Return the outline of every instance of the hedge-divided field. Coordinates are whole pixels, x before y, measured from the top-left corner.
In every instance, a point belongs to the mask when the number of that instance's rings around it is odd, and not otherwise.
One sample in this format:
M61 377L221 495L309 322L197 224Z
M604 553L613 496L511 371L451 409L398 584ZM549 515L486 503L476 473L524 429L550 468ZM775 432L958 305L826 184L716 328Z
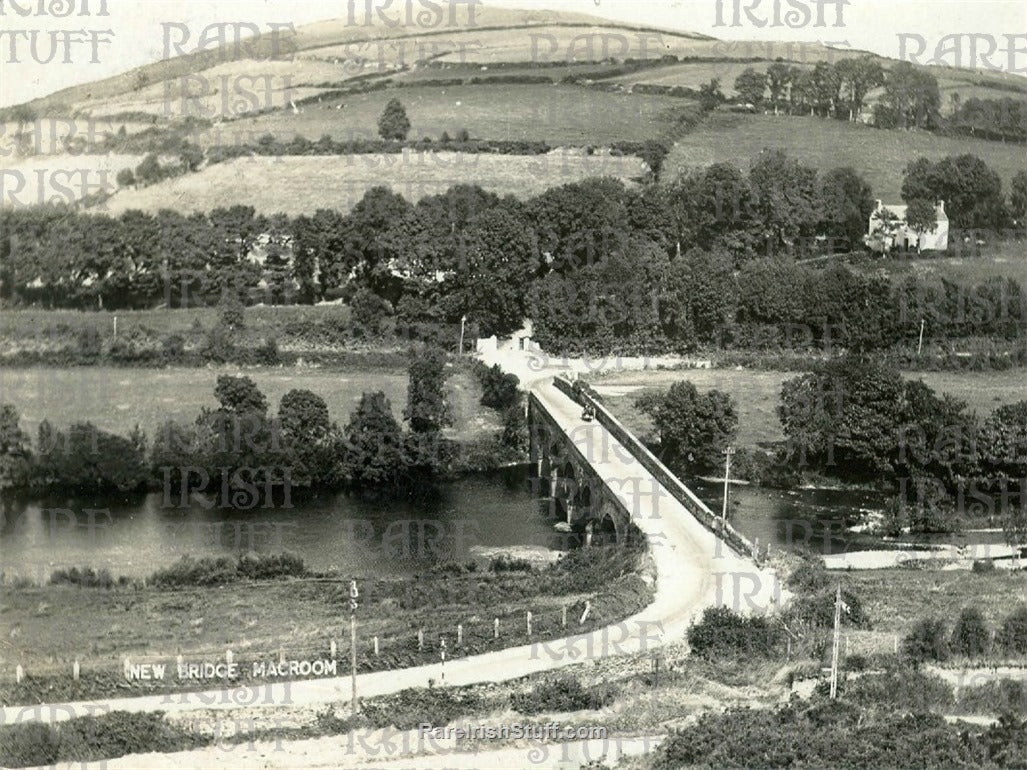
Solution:
M800 161L823 171L842 166L851 166L867 179L875 198L894 203L900 202L903 171L910 162L921 155L935 161L949 155L975 154L1001 176L1007 194L1011 177L1026 166L1024 147L995 141L945 137L923 131L881 130L860 124L808 117L716 113L692 132L681 137L664 161L661 177L664 181L673 180L684 168L708 165L717 162L731 162L746 170L754 157L764 148L781 149Z
M199 173L182 176L142 189L123 190L102 206L89 209L117 215L132 208L154 213L163 208L173 208L182 213L208 212L216 208L235 204L253 206L259 214L310 214L323 207L347 213L371 187L385 185L411 202L442 193L457 184L476 184L496 194L527 198L555 186L596 176L614 176L626 181L644 176L649 167L637 156L589 156L579 152L555 151L546 155L522 156L404 151L398 154L351 155L313 157L303 156L242 158L202 169Z
M409 139L438 138L446 131L453 137L464 128L476 139L545 141L553 145L602 145L617 141L642 141L660 136L671 118L667 112L689 107L688 102L675 97L610 93L571 85L488 84L443 87L421 86L353 94L304 105L298 115L289 110L232 122L224 126L226 136L238 132L253 139L268 132L285 142L300 134L314 141L326 134L339 141L378 138L377 121L389 99L397 98L403 103L411 124ZM440 78L448 77L444 70L433 73ZM213 135L210 142L224 142Z

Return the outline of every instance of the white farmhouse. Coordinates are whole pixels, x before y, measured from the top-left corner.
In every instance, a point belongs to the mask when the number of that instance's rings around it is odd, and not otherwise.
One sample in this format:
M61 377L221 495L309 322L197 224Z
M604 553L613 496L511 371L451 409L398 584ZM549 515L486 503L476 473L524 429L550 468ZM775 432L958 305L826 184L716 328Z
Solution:
M906 205L884 205L881 200L876 200L874 209L870 216L866 243L874 251L887 252L893 248L944 251L948 248L949 221L944 208L944 201L938 201L935 206L936 226L932 232L924 233L918 237L916 233L906 225Z

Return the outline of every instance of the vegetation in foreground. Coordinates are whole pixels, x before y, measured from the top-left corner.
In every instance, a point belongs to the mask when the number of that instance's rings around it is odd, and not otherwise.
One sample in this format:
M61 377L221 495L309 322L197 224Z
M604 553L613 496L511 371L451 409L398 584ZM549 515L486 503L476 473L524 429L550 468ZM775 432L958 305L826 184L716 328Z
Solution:
M309 575L296 557L275 556L184 560L155 573L147 582L111 580L86 570L56 572L49 586L3 586L6 619L19 630L18 643L26 652L23 683L5 682L2 702L28 704L124 695L128 686L137 694L216 688L221 680L125 681L120 659L173 661L179 650L189 662L222 659L225 649L234 649L241 666L236 684L256 684L266 680L252 677L252 664L276 660L281 650L292 660L328 658L331 639L343 646L348 634L349 577L336 574ZM615 623L643 609L652 600L652 589L639 574L645 552L636 547L608 546L570 551L553 565L536 569L525 563L495 562L487 565L443 563L410 579L360 579L358 670L370 671L437 663L443 637L450 660L532 641L542 643ZM71 680L71 662L78 657L82 664L80 681ZM527 635L526 612L532 612L531 637ZM584 623L579 622L587 600L591 607ZM500 619L500 637L495 639L493 622ZM379 638L379 654L373 651L372 638ZM112 627L120 629L117 639L108 633Z

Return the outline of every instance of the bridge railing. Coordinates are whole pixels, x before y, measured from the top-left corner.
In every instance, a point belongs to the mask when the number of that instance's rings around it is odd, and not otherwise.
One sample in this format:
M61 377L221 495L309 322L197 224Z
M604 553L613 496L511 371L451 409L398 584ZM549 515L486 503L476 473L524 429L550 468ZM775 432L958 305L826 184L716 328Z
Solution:
M616 419L596 398L592 389L585 383L575 385L560 377L554 377L554 385L562 392L581 405L590 404L594 409L596 418L665 488L676 499L705 527L721 539L738 554L759 560L758 546L747 538L718 516L664 465L647 447Z

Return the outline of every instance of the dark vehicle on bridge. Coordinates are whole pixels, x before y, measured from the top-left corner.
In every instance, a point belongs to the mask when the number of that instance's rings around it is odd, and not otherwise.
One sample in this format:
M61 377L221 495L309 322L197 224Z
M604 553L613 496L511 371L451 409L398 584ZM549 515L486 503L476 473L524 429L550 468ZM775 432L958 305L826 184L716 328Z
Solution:
M595 416L595 408L590 404L586 404L583 409L581 417L583 421L592 421Z

